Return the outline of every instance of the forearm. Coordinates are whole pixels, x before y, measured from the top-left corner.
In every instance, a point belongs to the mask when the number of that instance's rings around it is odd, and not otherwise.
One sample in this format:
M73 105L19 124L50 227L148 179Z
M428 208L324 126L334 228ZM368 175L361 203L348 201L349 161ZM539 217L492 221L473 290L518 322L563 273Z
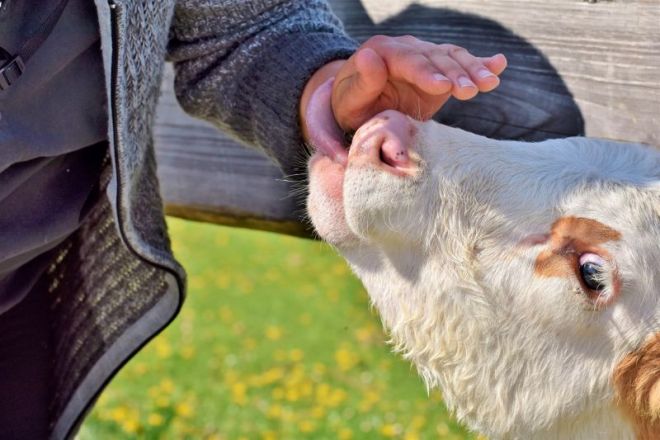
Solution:
M302 141L299 117L300 103L305 85L318 69L334 60L348 57L358 45L345 35L339 22L323 1L275 1L247 2L187 0L179 2L175 11L168 57L175 63L176 72L175 89L181 105L191 114L209 120L244 141L262 148L288 173L294 172L294 166L299 162Z

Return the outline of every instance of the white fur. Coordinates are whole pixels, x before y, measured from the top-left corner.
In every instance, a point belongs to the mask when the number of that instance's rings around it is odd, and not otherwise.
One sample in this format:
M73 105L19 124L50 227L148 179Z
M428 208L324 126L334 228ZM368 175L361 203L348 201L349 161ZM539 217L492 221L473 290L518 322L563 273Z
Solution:
M430 122L419 125L413 149L421 158L421 169L416 177L400 177L366 165L354 166L349 162L343 185L343 218L333 218L332 202L313 178L310 187L311 218L320 231L347 225L351 239L333 241L363 283L389 331L396 349L413 362L429 387L439 387L449 408L471 428L495 439L633 439L633 432L615 407L611 376L618 361L651 334L660 331L660 153L647 147L581 138L551 140L535 144L493 140ZM548 233L553 222L564 215L594 219L620 232L623 239L602 244L613 257L623 284L616 302L597 311L584 300L578 280L534 275L534 261L546 245L519 246L520 239L535 233Z

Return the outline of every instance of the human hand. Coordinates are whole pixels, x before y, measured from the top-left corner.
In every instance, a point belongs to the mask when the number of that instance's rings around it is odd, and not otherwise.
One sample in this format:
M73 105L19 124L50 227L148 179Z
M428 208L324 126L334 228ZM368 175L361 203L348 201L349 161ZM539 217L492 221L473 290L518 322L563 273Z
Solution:
M479 93L491 91L499 85L499 76L506 67L506 58L502 54L487 58L476 57L463 48L448 44L439 45L417 39L411 36L397 37L376 36L366 41L351 58L344 63L336 76L333 89L332 106L338 125L347 132L357 129L368 119L386 109L394 109L420 120L430 119L452 95L460 100L471 99Z
M500 54L487 58L475 57L462 47L446 44L438 45L409 36L397 37L375 36L368 40L347 60L338 60L325 65L315 73L305 87L300 108L303 134L307 139L307 104L314 91L331 77L335 78L332 90L332 110L336 121L342 131L353 131L372 116L386 109L394 109L420 120L428 120L452 96L461 100L471 99L479 93L491 91L499 85L499 76L506 67L506 58Z

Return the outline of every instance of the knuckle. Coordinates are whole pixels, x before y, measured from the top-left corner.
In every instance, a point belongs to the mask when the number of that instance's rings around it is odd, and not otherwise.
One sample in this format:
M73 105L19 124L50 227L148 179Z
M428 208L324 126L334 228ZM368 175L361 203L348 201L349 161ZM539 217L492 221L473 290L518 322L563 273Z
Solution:
M383 45L387 43L391 40L391 37L390 37L378 34L380 35L375 35L371 37L366 40L365 45L374 46L379 46Z
M416 71L435 71L435 68L429 59L424 56L420 54L405 54L405 58L402 60L411 70Z
M415 37L411 35L407 34L402 36L396 37L396 39L402 42L407 43L414 43L418 42L418 39Z
M465 48L457 46L453 46L449 49L449 53L453 56L459 56L464 54L468 52L467 51Z
M456 47L455 45L448 43L445 43L437 45L438 50L443 53L449 53L452 49Z

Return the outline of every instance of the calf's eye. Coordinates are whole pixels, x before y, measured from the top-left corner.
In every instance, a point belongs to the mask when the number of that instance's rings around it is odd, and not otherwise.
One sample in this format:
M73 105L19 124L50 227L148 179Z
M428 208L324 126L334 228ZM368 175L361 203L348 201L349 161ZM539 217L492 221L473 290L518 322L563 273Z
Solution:
M580 276L586 287L593 291L600 291L604 290L606 286L603 282L603 276L605 261L598 255L591 253L586 253L581 255L579 261L579 270Z

